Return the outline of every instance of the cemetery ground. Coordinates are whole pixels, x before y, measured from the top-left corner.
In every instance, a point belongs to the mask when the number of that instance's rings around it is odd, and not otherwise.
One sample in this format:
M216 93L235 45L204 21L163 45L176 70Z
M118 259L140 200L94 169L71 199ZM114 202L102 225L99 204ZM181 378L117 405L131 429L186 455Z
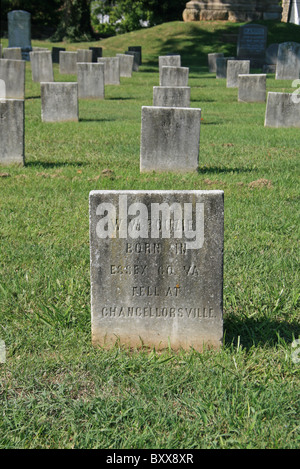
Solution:
M5 341L6 361L0 364L0 448L166 448L298 448L300 441L299 402L300 344L296 342L300 334L299 305L299 129L264 128L265 103L238 103L236 89L226 89L226 82L207 72L207 53L221 51L231 56L235 45L221 41L221 35L188 23L173 23L101 41L105 56L114 55L131 45L143 45L143 64L132 78L121 78L121 86L105 86L105 100L79 100L79 123L41 123L40 84L32 82L30 64L26 63L25 139L26 166L0 168L1 212L0 340ZM117 343L109 351L91 346L88 195L93 189L155 189L164 190L223 189L225 200L224 300L224 340L221 350L183 351L145 349L129 350ZM153 173L139 174L141 106L152 105L153 86L158 85L158 56L175 50L182 55L182 65L190 67L191 107L202 108L199 172L191 174ZM272 42L293 40L294 25L278 25L271 28ZM279 81L267 75L267 91L294 91L290 81ZM54 64L54 81L76 81L76 76L62 76ZM65 45L69 51L95 44L86 43ZM33 41L33 45L53 46L45 41Z

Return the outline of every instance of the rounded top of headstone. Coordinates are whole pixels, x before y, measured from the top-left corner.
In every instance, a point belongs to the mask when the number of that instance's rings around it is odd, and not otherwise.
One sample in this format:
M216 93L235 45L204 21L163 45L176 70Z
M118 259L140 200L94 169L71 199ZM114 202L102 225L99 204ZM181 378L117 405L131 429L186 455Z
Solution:
M25 16L30 17L31 15L32 14L28 12L23 10L14 10L7 13L8 17L14 17L12 16L19 17L27 17Z

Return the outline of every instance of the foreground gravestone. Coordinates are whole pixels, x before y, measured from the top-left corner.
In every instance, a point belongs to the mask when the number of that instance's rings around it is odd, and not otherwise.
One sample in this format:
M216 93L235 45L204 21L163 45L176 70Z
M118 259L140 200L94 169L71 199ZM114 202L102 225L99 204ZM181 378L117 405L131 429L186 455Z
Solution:
M120 61L119 57L101 57L103 58L98 58L98 63L103 63L105 66L104 72L105 74L105 85L119 85L120 83Z
M188 67L163 66L162 66L159 79L160 79L160 86L188 86L189 71Z
M52 62L55 63L59 63L59 53L62 51L66 51L66 49L62 47L52 47Z
M92 62L93 54L92 50L88 49L78 49L77 52L77 63L90 62Z
M142 111L141 138L140 155L140 171L145 172L154 171L189 172L198 170L200 135L201 109L187 108L159 107L143 106Z
M4 48L3 51L3 57L4 59L17 60L22 60L22 52L21 48L17 47L14 47L10 48Z
M0 164L6 166L14 164L20 165L24 165L25 156L24 155L24 100L2 99L0 103Z
M138 65L142 65L142 47L140 46L129 46L128 49L129 52L136 52L138 55Z
M153 106L166 107L190 107L190 87L176 86L168 87L170 86L153 86Z
M217 58L221 58L225 56L224 55L223 53L209 53L208 56L208 61L209 73L215 73L216 71L216 64Z
M53 68L52 59L52 55L50 51L36 51L30 52L30 59L32 71L32 78L33 82L47 82L54 81Z
M133 64L132 71L138 72L139 70L140 54L138 52L134 51L125 51L125 55L129 55L133 56L134 60L133 59Z
M102 47L89 47L89 51L90 49L92 52L92 62L97 63L97 61L98 57L102 57L102 51L103 53Z
M222 308L223 260L224 191L91 191L89 198L91 276L91 315L93 344L108 348L116 342L132 347L187 349L193 348L201 352L204 347L220 348L222 342L223 330Z
M5 82L6 86L6 98L13 99L24 99L25 93L25 61L21 60L16 60L0 59L0 78Z
M247 24L239 27L239 32L237 50L237 58L241 60L245 59L250 61L252 67L262 67L264 63L265 59L265 54L267 41L267 37L268 31L266 26L255 24Z
M239 74L249 74L250 72L250 61L248 60L228 60L227 63L227 79L226 86L229 88L237 88L238 86L238 78Z
M120 77L132 77L133 65L134 60L134 56L133 55L123 54L116 54L116 55L119 59L120 73Z
M266 74L240 74L238 77L238 102L266 102Z
M105 95L104 70L104 64L100 63L77 63L77 71L78 93L78 98L97 99L104 99Z
M227 64L228 60L235 60L235 58L233 57L217 57L216 60L216 78L219 79L226 79L227 77Z
M48 83L41 83L41 117L43 122L53 122L74 121L78 121L78 84L73 82L50 82Z
M265 126L268 127L277 127L275 128L283 127L287 128L290 127L300 128L300 102L298 97L291 93L268 92L267 103L266 107L265 120Z
M275 79L289 80L300 79L300 43L292 42L287 42L285 43L279 44L278 51L277 62L276 75Z
M65 51L60 51L59 54L59 70L60 74L76 74L77 72L77 52Z
M0 99L5 99L6 97L6 85L4 80L0 78Z
M7 13L8 23L8 40L9 48L14 47L20 47L22 52L22 59L29 61L29 53L32 49L31 44L31 14L28 12L20 10L15 10Z

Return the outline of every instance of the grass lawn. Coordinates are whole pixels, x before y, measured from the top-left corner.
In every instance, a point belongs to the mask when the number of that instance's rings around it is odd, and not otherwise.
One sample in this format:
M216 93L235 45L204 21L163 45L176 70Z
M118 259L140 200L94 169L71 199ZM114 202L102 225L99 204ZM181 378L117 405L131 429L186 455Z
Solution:
M227 89L225 82L208 73L206 54L222 49L227 55L234 53L235 44L224 42L224 34L235 34L239 25L223 23L186 24L177 22L100 41L105 56L124 51L130 45L142 45L144 63L132 78L122 78L120 86L106 86L104 101L79 100L79 123L41 123L40 85L32 82L30 64L26 63L25 141L26 167L0 167L0 339L6 344L6 361L0 365L0 448L152 448L168 449L227 448L300 448L299 367L291 343L300 336L299 298L299 129L273 129L264 127L265 104L237 103L237 89ZM128 350L117 344L109 352L91 346L88 194L93 189L223 189L225 194L224 312L224 342L221 351L182 351ZM201 108L200 167L198 174L139 174L141 106L152 105L152 87L158 84L158 56L169 52L180 52L183 66L190 66L191 107ZM269 43L293 40L300 31L298 26L269 23ZM276 81L273 74L267 76L267 90L292 92L291 81ZM46 41L32 41L37 46L63 45L69 50L100 44L51 44ZM54 70L55 81L76 81L76 76L61 76L55 63Z

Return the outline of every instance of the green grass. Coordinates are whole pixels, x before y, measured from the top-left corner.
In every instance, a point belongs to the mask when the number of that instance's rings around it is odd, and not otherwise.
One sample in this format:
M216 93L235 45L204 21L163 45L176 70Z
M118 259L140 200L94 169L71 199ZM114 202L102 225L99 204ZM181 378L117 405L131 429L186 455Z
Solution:
M0 268L0 339L6 343L6 363L0 365L0 448L290 448L299 448L299 364L292 360L292 341L300 336L299 303L299 129L264 129L265 104L237 103L237 90L226 88L225 80L216 80L207 70L205 58L207 52L218 50L220 30L231 33L239 26L225 23L194 24L173 23L101 41L106 55L124 50L135 43L143 46L144 65L129 79L121 79L121 86L107 86L105 101L80 101L80 119L78 123L41 123L40 85L32 83L30 65L26 64L26 167L0 167L0 225L1 245ZM117 344L109 352L91 346L89 259L88 194L94 189L224 189L225 197L224 306L224 342L221 351L182 351L128 350ZM158 84L157 54L180 49L184 65L191 63L190 78L192 106L202 108L200 155L200 168L198 174L139 174L141 106L152 104L152 87ZM268 75L267 90L293 91L290 81L275 81L274 75ZM294 33L294 26L278 24L270 27L271 33L288 40ZM75 76L61 76L54 65L55 80L77 81ZM91 44L67 44L70 50ZM33 45L51 46L48 42L34 41Z

